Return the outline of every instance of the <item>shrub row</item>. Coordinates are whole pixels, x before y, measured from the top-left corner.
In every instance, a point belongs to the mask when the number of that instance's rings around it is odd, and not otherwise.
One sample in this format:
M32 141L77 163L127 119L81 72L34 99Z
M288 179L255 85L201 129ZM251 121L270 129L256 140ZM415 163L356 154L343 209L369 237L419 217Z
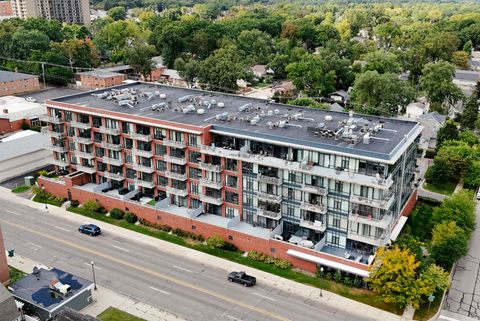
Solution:
M116 219L120 220L123 219L125 214L124 211L121 210L117 208L113 208L110 212L110 217Z
M196 234L188 231L185 231L179 228L172 229L172 227L168 225L164 224L160 224L152 223L148 221L143 219L139 219L139 222L143 225L149 227L169 233L170 231L174 234L180 237L190 238L190 239L199 241L200 242L204 242L205 238L201 235Z
M263 253L255 251L249 251L247 257L255 261L259 261L264 262L268 264L273 264L275 267L283 269L291 269L292 266L291 263L286 260L282 259L278 259L267 255Z

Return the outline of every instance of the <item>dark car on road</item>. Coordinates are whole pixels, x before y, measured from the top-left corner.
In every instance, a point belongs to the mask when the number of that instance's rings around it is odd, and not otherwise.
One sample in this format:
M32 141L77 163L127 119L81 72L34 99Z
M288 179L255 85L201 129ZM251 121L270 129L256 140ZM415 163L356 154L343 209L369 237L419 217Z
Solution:
M100 235L101 233L101 229L97 226L93 224L84 224L86 225L81 225L79 228L79 232L89 235L93 236Z
M248 275L244 272L230 272L228 276L228 281L231 282L235 282L241 284L246 287L249 286L254 286L256 283L256 278L252 276Z

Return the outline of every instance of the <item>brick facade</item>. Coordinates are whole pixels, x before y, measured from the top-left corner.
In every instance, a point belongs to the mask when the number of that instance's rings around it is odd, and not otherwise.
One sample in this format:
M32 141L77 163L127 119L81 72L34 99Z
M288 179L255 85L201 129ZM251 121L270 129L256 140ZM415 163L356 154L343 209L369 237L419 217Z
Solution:
M6 17L13 16L12 4L11 1L0 1L0 16Z
M7 262L5 245L4 244L3 237L1 229L1 225L0 227L0 282L4 284L8 283L9 279L9 270Z
M80 80L83 88L91 89L100 88L105 88L122 84L123 81L126 80L126 75L120 74L110 77L99 77L91 75L80 75Z
M35 91L40 89L39 79L36 77L31 78L19 80L0 82L0 96L4 96L27 92Z
M17 131L22 129L22 125L23 123L30 124L30 120L19 120L10 122L10 120L6 118L0 118L0 133L7 133Z

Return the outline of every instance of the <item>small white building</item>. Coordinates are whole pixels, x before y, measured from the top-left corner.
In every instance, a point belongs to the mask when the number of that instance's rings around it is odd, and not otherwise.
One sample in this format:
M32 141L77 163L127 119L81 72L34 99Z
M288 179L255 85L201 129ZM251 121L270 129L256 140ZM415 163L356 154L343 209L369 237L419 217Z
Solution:
M407 104L405 115L408 118L416 119L420 116L427 113L429 109L429 104L427 103L417 102L413 102L408 105Z

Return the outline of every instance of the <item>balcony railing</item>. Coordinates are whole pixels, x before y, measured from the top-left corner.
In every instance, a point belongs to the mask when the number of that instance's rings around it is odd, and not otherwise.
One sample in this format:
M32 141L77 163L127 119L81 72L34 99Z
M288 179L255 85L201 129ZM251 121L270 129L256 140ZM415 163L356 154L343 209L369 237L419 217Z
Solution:
M141 186L147 188L153 188L155 185L153 181L146 181L139 179L135 179L134 181L136 185Z
M116 128L112 128L101 126L100 125L99 129L101 133L113 135L119 135L121 134L121 130Z
M57 152L63 153L67 151L68 150L66 146L54 145L53 144L49 146L49 150L51 150Z
M131 133L130 134L131 138L134 139L146 142L150 142L153 138L153 135L151 134L132 133Z
M319 204L313 204L306 202L302 202L300 207L301 209L314 212L324 214L327 212L327 208L325 205Z
M200 194L200 200L203 202L205 202L217 205L221 205L223 204L223 200L221 197L217 197L209 196L204 194Z
M258 174L257 177L258 181L264 183L276 185L281 185L282 183L282 179L277 177L273 177L260 174Z
M110 149L116 151L120 151L122 149L122 145L119 143L111 143L102 141L101 143L101 147L108 149Z
M208 163L202 162L200 162L200 168L206 170L216 172L221 172L222 170L222 169L221 165L216 165Z
M103 158L102 156L102 161L107 164L118 166L122 166L124 163L122 159L117 159L109 157L104 156Z
M274 195L262 192L258 192L257 196L258 196L259 199L262 199L271 202L277 203L281 203L282 199L282 196L280 195Z
M86 123L75 121L71 121L70 124L71 127L73 127L81 129L87 130L92 128L92 123Z
M133 167L134 169L142 172L149 173L153 173L154 171L153 167L151 167L135 163L134 162Z
M310 229L317 230L315 231L325 232L325 231L327 227L325 223L317 220L313 221L301 219L300 222L300 226L303 227Z
M179 141L168 139L164 139L163 141L163 145L177 148L181 148L182 149L186 147L186 143L183 141Z
M178 180L185 181L187 179L187 175L186 174L182 174L170 171L165 171L165 176L171 178Z
M302 191L310 193L317 194L322 196L326 196L327 194L327 189L320 187L309 185L304 184L302 187Z
M279 220L281 217L282 216L280 212L276 212L270 211L263 209L259 208L257 212L257 216L258 215L269 218L276 220Z
M57 166L66 167L70 165L69 162L63 160L57 159L52 159L51 162L52 164Z
M365 205L377 208L385 209L388 210L393 203L395 199L395 194L390 192L387 196L382 199L373 199L356 195L351 195L350 200L350 202L358 204Z
M76 164L78 165L75 165L77 170L85 173L92 174L96 172L96 168L94 167L86 166Z
M96 158L94 157L96 156L91 153L84 152L76 150L75 149L74 153L76 157L78 157L90 160L91 159Z
M386 229L388 228L392 221L392 215L384 215L380 218L375 218L371 215L367 216L353 213L351 212L349 216L349 220L353 221L353 222L365 224Z
M92 138L90 138L92 137L88 138L77 136L73 136L73 140L79 143L85 144L90 145L88 144L93 144Z
M61 139L65 138L66 136L65 132L61 132L49 130L50 136L54 138Z
M184 165L187 163L186 158L182 157L178 157L170 155L164 155L164 160L167 162L179 165Z
M221 189L223 186L223 182L218 182L204 178L203 177L200 181L200 185L207 187L213 188L216 189Z
M106 171L105 173L104 171L104 176L107 178L112 179L116 181L122 181L126 178L121 175L122 174L117 174Z
M357 241L376 246L381 246L383 245L384 237L377 238L369 236L366 236L350 232L351 231L348 231L347 236L347 238L353 240Z
M166 191L169 195L170 194L176 195L184 197L188 195L186 188L184 189L180 189L169 186L167 186Z
M135 155L137 155L143 157L149 158L153 157L153 151L149 151L133 148L132 150L132 154Z
M65 122L66 121L62 118L58 117L54 117L46 115L45 115L40 119L43 121L54 124L61 124Z

